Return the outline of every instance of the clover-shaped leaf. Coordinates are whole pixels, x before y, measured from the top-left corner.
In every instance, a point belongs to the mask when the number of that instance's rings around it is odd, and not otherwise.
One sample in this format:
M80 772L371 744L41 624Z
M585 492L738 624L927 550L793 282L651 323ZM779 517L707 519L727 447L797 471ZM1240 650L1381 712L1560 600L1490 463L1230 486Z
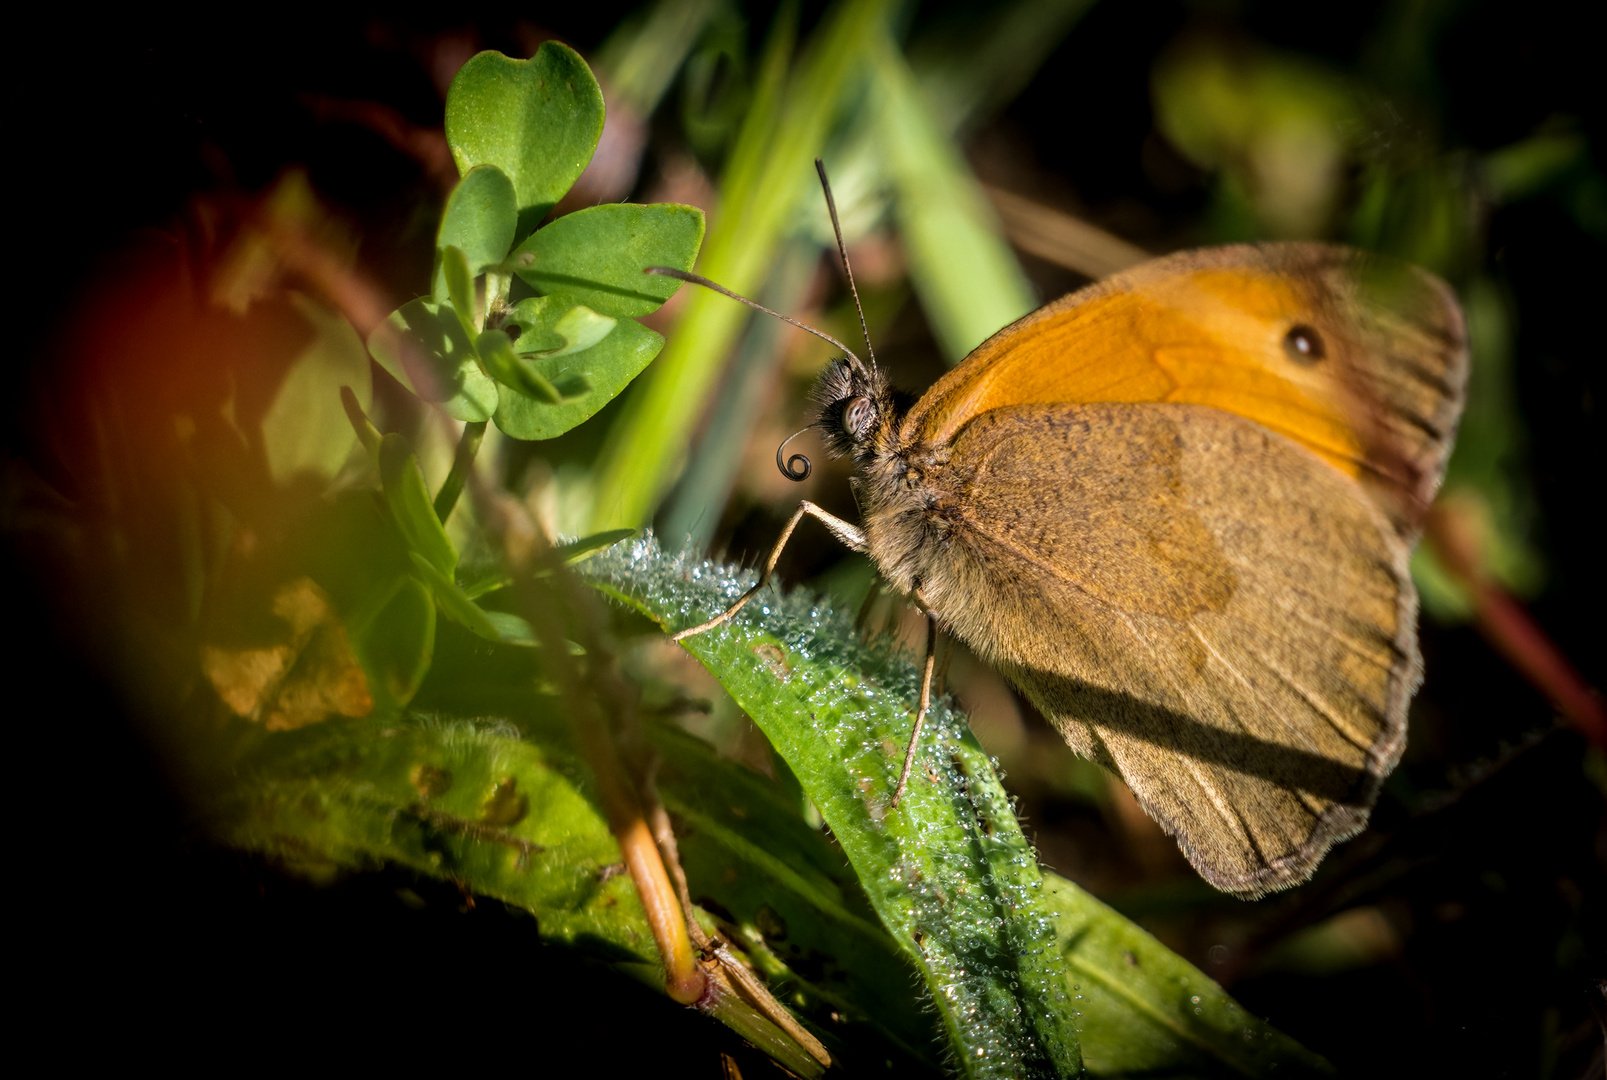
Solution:
M598 84L584 61L569 47L548 40L529 61L515 60L495 51L482 52L465 63L453 81L446 101L445 128L455 163L464 174L477 165L494 164L512 181L517 203L517 238L529 235L583 172L597 145L603 127L604 105Z
M664 338L631 319L622 319L598 344L579 352L526 358L521 361L568 399L559 404L549 404L503 384L494 421L504 433L519 439L547 439L560 435L588 419L618 394L662 349ZM516 306L504 325L517 324L516 318L529 311L529 299ZM519 341L522 346L526 334L521 333Z
M459 321L467 339L475 344L480 333L477 324L477 308L474 275L463 252L454 246L447 246L438 252L441 262L441 269L451 309Z
M559 339L560 344L548 349L519 349L523 355L545 357L557 357L587 350L594 346L611 332L618 320L605 315L601 315L581 305L575 305L561 315L552 326L551 333Z
M562 293L598 313L619 318L641 317L658 309L681 285L676 279L642 273L647 266L665 266L690 270L701 244L705 226L703 213L695 207L673 204L606 204L569 213L529 237L516 249L511 260L516 274L539 293Z
M432 296L437 302L449 297L442 261L442 250L453 246L462 251L471 273L477 274L505 259L513 243L518 209L516 192L507 175L494 165L479 165L469 170L454 189L448 200L437 235L435 266L432 276Z

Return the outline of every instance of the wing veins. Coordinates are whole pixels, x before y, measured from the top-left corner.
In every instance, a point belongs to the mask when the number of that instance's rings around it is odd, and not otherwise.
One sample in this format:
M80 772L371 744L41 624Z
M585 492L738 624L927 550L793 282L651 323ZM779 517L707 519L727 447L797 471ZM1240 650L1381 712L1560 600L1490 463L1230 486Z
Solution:
M1349 743L1365 753L1371 750L1374 740L1364 739L1345 723L1322 696L1310 690L1266 656L1257 651L1254 658L1292 689L1319 715L1328 721L1329 725Z
M1237 828L1263 865L1267 862L1247 824L1232 803L1219 792L1215 783L1208 773L1203 773L1203 764L1184 754L1180 759L1207 797L1212 807L1230 831Z
M1211 642L1207 640L1197 627L1190 623L1188 629L1207 651L1214 658L1235 678L1248 690L1253 700L1267 713L1277 718L1287 730L1293 733L1293 726L1280 710L1270 702L1266 698L1238 669L1235 665L1219 652ZM1297 745L1288 749L1301 749Z

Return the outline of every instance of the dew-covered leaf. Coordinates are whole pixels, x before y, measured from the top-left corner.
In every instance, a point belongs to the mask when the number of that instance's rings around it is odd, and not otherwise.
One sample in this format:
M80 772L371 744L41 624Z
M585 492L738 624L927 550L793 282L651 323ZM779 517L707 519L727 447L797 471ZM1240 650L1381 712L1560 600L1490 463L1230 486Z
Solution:
M683 642L754 720L792 770L845 852L883 925L916 966L958 1067L971 1076L1076 1075L1080 1069L1075 1017L1054 952L1056 910L1047 898L1036 861L985 756L961 718L940 701L928 717L915 776L898 808L888 806L901 764L919 684L914 669L899 657L873 653L858 642L846 617L812 606L808 598L771 596L750 604L733 622ZM726 607L745 588L742 574L708 564L668 559L651 539L613 547L584 564L586 573L670 628L690 625Z
M806 596L769 593L757 597L730 623L684 642L764 731L836 836L884 924L920 972L950 1041L951 1059L971 1075L1076 1072L1078 1030L1088 1068L1099 1075L1311 1075L1324 1073L1326 1064L1236 1005L1211 981L1133 924L1071 884L1041 873L991 769L960 717L940 700L929 715L908 793L897 809L888 808L919 688L919 673L906 660L862 644L847 617ZM753 577L689 558L667 559L650 538L609 548L584 564L583 573L601 588L673 629L692 624L729 606Z
M575 562L597 551L611 546L634 535L638 531L631 529L614 529L600 532L558 544L554 550L554 556L566 562Z

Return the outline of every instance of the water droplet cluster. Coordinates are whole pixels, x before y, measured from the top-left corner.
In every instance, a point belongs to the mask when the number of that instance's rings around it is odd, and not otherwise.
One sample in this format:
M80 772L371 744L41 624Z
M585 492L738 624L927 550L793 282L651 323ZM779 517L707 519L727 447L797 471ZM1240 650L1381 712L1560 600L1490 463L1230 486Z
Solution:
M1055 931L1037 862L985 755L948 699L934 701L925 723L908 794L896 810L889 807L923 677L909 657L859 638L849 616L814 596L772 590L755 598L728 624L685 642L747 710L794 771L847 854L881 918L919 967L953 1046L971 1075L1025 1076L1049 1073L1073 1058L1075 1014L1055 952ZM672 628L695 624L726 608L757 580L755 574L691 558L666 556L650 535L601 553L582 566L584 573L638 599L643 608ZM770 675L752 651L754 640L775 641L785 652L790 674L784 682ZM721 642L741 644L721 653Z

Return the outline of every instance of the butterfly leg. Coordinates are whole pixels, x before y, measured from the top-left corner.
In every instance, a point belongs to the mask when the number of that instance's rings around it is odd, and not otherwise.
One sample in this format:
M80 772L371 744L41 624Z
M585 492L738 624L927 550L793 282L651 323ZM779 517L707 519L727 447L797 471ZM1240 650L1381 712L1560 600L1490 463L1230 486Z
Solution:
M853 551L865 551L867 542L864 532L855 525L831 514L812 502L803 500L786 525L770 553L757 583L740 597L725 611L704 623L672 634L672 640L679 641L687 637L703 633L727 621L733 616L769 583L780 556L792 533L805 515L813 516L822 522L834 536Z
M891 806L896 808L906 789L909 776L911 772L924 719L930 705L936 655L937 621L936 614L923 604L927 617L927 632L923 680L918 712L907 748L900 777L891 801Z

